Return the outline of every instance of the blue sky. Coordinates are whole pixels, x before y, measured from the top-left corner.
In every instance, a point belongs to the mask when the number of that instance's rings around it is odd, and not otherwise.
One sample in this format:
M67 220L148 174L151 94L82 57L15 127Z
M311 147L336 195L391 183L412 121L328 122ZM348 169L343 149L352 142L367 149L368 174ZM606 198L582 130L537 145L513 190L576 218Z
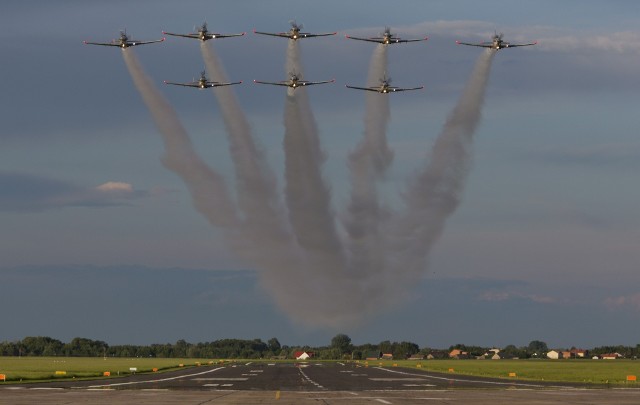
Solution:
M117 343L147 343L180 339L209 340L226 337L277 338L288 344L325 344L338 332L347 332L356 343L395 339L439 347L451 344L524 345L536 338L557 346L639 343L636 329L626 327L640 318L640 218L636 212L640 200L638 120L640 45L640 4L634 1L398 1L309 2L263 1L176 2L8 1L0 18L3 80L0 85L3 109L0 141L0 271L13 285L3 284L0 303L16 310L0 314L0 339L17 339L26 335L85 336ZM423 92L392 95L388 138L396 160L380 187L382 199L398 211L408 178L420 167L463 89L480 50L456 45L455 40L484 41L496 30L513 42L538 40L536 47L500 51L494 59L480 124L474 138L473 164L461 201L432 252L422 281L407 288L397 307L379 309L384 328L376 318L345 330L310 326L288 318L257 280L260 271L229 252L220 230L212 227L194 208L184 182L162 165L163 145L149 113L133 85L118 49L83 46L82 40L109 41L122 29L138 39L160 39L162 31L189 32L206 19L212 31L247 32L246 37L217 41L214 46L231 80L245 81L235 91L282 190L283 93L276 88L255 86L251 80L284 80L286 41L252 34L251 30L283 31L294 18L312 32L339 31L338 36L305 40L301 44L306 79L335 79L337 83L308 90L327 160L322 171L332 190L333 207L338 213L345 206L350 188L345 159L363 134L364 95L344 89L344 84L365 84L373 45L344 39L344 34L375 35L389 25L399 36L430 36L426 43L392 46L389 50L389 72L398 86L425 85ZM209 92L163 87L159 88L177 111L201 158L222 174L233 190L234 173L219 107ZM196 41L169 37L164 43L135 48L136 55L154 82L191 80L205 67ZM112 274L114 312L100 312L106 321L90 323L91 285L103 302L112 296L100 287ZM163 301L180 284L180 311L157 313L151 291L161 291ZM219 282L230 274L237 274L237 282ZM68 308L83 308L76 318ZM86 278L77 277L82 268L88 269ZM69 291L76 281L81 290Z

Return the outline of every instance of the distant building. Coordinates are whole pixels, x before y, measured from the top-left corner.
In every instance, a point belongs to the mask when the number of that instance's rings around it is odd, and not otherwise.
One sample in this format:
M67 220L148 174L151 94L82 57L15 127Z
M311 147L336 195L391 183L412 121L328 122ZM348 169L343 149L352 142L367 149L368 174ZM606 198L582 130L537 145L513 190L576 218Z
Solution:
M555 350L551 350L547 352L547 357L550 359L561 359L562 357L562 356L561 352Z
M294 353L294 357L298 360L306 360L310 358L314 357L314 353L312 352L301 351L297 351Z
M458 359L468 359L469 357L469 353L458 349L454 349L449 353L449 357L451 358Z
M391 353L383 353L381 357L381 359L386 360L393 360L393 354Z
M588 351L581 349L572 349L570 352L572 358L584 358L588 357Z
M413 354L407 359L410 360L424 360L425 356L422 354Z
M618 353L607 353L609 354L604 354L600 355L601 360L602 359L609 360L619 359L617 358L623 357Z

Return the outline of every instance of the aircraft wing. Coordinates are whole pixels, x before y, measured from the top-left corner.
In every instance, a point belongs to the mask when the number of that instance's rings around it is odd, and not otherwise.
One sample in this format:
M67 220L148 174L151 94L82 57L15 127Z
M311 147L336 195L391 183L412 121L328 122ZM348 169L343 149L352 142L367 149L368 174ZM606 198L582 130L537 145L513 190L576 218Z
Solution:
M264 81L254 80L254 83L260 84L264 84L275 85L280 86L291 87L291 86L288 81L280 82L268 82Z
M165 35L169 35L173 36L189 38L195 39L199 39L199 38L198 34L180 34L165 32L161 32Z
M106 46L110 46L121 47L121 45L116 43L99 43L93 42L83 41L84 44L95 45Z
M406 91L419 90L424 88L424 86L420 86L420 87L409 88L405 88L389 87L389 89L387 89L391 92L399 92Z
M331 33L323 33L319 34L305 33L299 33L298 35L303 38L317 37L330 36L338 34L336 33L338 32L335 32Z
M211 82L206 82L205 87L206 88L210 88L226 86L239 84L243 82L239 81L241 82L231 82L225 83L217 82L213 82L209 81ZM200 83L198 82L183 83L179 83L164 81L165 84L181 86L186 87L201 88Z
M313 85L330 83L335 82L335 79L331 79L333 80L323 81L298 81L298 83L302 86Z
M161 38L163 39L148 41L128 41L128 45L130 46L134 46L148 44L156 43L165 41L165 38Z
M286 38L290 38L291 35L288 33L273 33L261 32L254 30L253 32L256 34L266 35L271 36L282 37Z
M164 81L165 84L172 85L187 87L201 88L200 87L198 82L184 83L179 83Z
M515 47L530 46L535 45L538 43L536 42L532 43L522 44L506 44L505 48L506 47L511 48Z
M379 43L383 43L383 39L381 38L366 38L354 37L347 35L345 35L346 38L351 39L363 41Z
M492 44L488 43L482 43L478 44L461 42L460 41L456 41L457 44L462 45L472 46L479 47L487 48L491 48L493 47Z
M208 39L225 38L234 37L243 36L247 33L243 32L242 33L232 34L207 34Z
M216 82L209 82L206 84L211 85L207 87L218 87L234 85L243 83L241 81L237 82L230 82L226 83Z
M415 39L392 39L392 42L397 43L401 43L418 42L425 41L429 38L427 37L423 38Z
M376 92L380 92L379 89L380 88L374 87L375 88L365 87L358 87L356 86L344 85L348 88L360 90Z

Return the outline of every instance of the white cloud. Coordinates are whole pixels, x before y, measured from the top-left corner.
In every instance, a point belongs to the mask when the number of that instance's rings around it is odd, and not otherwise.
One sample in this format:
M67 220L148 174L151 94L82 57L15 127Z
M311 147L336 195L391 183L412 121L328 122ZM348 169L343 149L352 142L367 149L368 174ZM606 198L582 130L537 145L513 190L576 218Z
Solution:
M131 184L122 182L110 181L96 187L96 190L103 192L124 192L129 193L133 192L133 188Z
M615 297L611 297L604 300L604 303L606 307L613 311L616 311L620 309L629 309L640 312L640 292L635 294L631 295Z
M500 291L485 291L478 297L480 301L485 301L496 302L505 301L517 299L522 299L531 301L536 303L545 304L551 304L559 302L557 299L552 297L515 291L514 292Z

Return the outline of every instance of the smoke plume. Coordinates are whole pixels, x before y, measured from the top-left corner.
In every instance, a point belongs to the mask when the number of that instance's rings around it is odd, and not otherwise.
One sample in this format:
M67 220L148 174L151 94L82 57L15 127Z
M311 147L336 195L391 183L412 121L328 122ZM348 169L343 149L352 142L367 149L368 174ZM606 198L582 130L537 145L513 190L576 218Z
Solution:
M208 219L212 225L224 228L230 229L239 224L234 204L230 198L223 178L204 163L194 151L188 135L172 107L147 76L137 59L132 49L124 49L123 54L126 65L135 85L152 115L153 120L163 138L166 154L162 160L165 167L179 175L188 187L191 194L195 208Z
M213 89L225 123L237 186L237 207L231 198L221 177L201 161L193 150L187 134L171 107L148 79L131 50L124 50L124 56L129 72L152 115L165 143L164 165L179 175L189 187L195 207L215 226L224 228L236 253L259 269L262 283L273 295L279 307L294 320L316 326L341 327L352 326L397 304L406 286L419 280L425 269L429 252L443 231L445 222L458 206L470 165L473 135L479 122L491 64L495 51L489 49L480 56L462 95L449 116L422 168L411 182L405 196L406 210L394 214L379 205L377 187L394 159L387 142L387 129L390 116L389 95L367 93L363 138L349 156L351 195L342 222L344 229L338 229L331 202L331 191L321 173L325 156L322 150L317 126L305 88L287 89L284 108L284 202L280 200L278 185L261 148L255 142L251 128L230 86ZM203 42L200 49L213 81L227 82L228 78L212 47ZM371 86L386 73L388 47L381 45L375 49L371 61L368 81ZM285 73L304 77L298 41L288 40Z
M398 267L403 269L401 274L409 280L416 280L425 269L427 256L444 229L445 220L455 211L459 204L464 185L470 166L473 135L480 121L485 91L495 50L487 49L480 56L460 99L446 121L442 131L435 143L425 166L413 181L406 196L407 213L398 221L394 251L394 257Z

